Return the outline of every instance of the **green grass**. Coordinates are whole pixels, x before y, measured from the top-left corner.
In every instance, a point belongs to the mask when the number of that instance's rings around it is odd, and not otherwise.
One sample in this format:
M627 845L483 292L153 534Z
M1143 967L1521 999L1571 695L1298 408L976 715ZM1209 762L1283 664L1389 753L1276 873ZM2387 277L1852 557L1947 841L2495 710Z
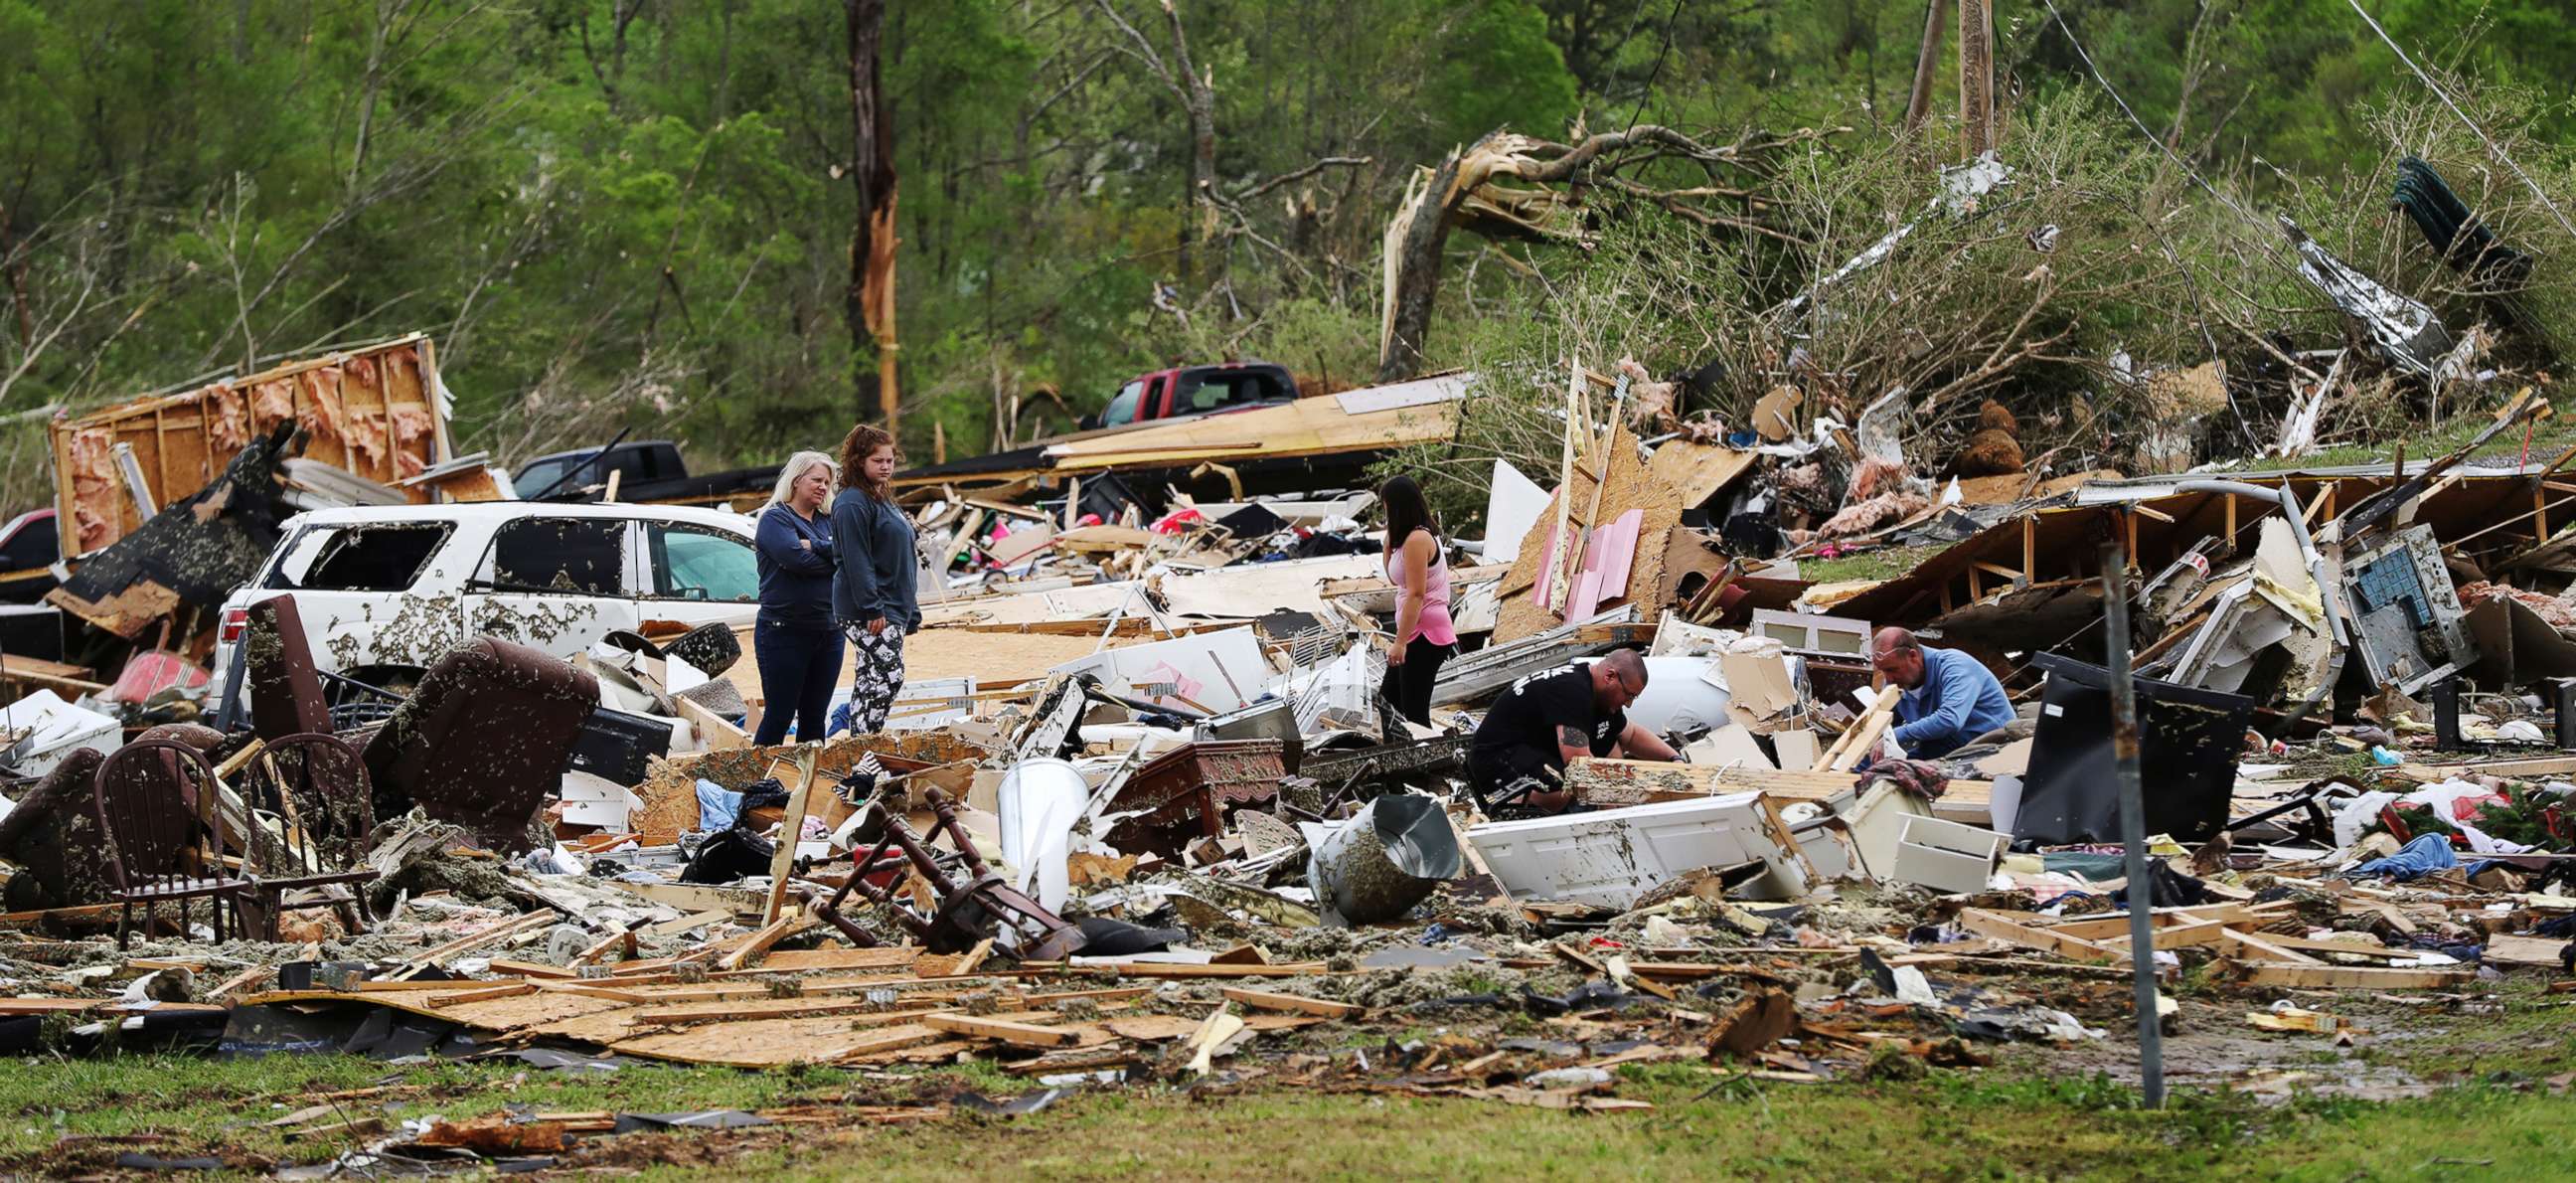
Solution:
M2442 428L2409 435L2402 440L2409 463L2436 459L2464 445L2493 422L2492 413L2504 403L2500 400L2490 406L2454 409ZM2292 460L2264 459L2251 461L2241 470L2254 472L2320 468L2393 462L2399 441L2389 440L2375 443L2342 445L2319 449ZM2545 464L2576 442L2576 416L2562 413L2568 409L2562 402L2557 416L2532 426L2529 446L2531 462ZM2524 448L2524 428L2518 427L2501 432L2473 457L2477 462L2507 466L2519 462Z
M1900 576L1947 548L1937 545L1908 547L1886 547L1827 559L1801 558L1798 563L1801 578L1812 583L1828 583L1848 581L1882 581Z
M1479 1101L1269 1085L1258 1077L1230 1093L1171 1084L1078 1093L1037 1116L1004 1121L963 1112L942 1121L891 1126L850 1121L719 1132L586 1137L562 1165L679 1176L846 1177L856 1169L893 1179L995 1176L1057 1179L1582 1178L2052 1178L2155 1179L2544 1178L2563 1174L2567 1097L2550 1093L2547 1078L2576 1069L2576 1011L2541 993L2537 978L2514 981L2498 1014L2442 1015L2397 1008L2358 1016L2379 1034L2358 1052L2338 1053L2320 1036L2283 1036L2271 1064L2330 1071L2346 1055L2446 1086L2427 1098L2386 1101L2307 1095L2272 1104L2225 1090L2179 1088L2163 1111L2140 1109L2134 1089L2104 1077L2056 1070L2057 1052L2014 1047L1996 1069L1933 1072L1918 1082L1803 1085L1754 1081L1693 1061L1623 1067L1617 1095L1652 1102L1653 1111L1584 1115ZM965 1088L1002 1098L1038 1087L977 1063L893 1077L819 1069L762 1073L638 1065L609 1076L536 1071L505 1062L396 1068L338 1055L229 1061L138 1056L96 1061L22 1060L0 1069L0 1169L55 1174L107 1166L121 1145L56 1146L58 1136L156 1135L151 1154L215 1153L243 1172L332 1157L355 1139L289 1143L262 1124L330 1092L385 1086L390 1091L344 1102L352 1115L480 1117L503 1109L650 1111L931 1101Z

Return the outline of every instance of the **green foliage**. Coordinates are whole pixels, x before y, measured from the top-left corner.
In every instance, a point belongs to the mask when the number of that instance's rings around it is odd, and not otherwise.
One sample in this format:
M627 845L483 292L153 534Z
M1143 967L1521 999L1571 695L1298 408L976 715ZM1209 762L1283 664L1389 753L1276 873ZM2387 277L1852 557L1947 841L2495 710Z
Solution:
M1576 109L1576 79L1567 71L1562 50L1547 38L1546 16L1525 0L1464 0L1449 14L1439 35L1444 45L1437 70L1425 81L1422 104L1439 119L1439 131L1463 144L1501 126L1544 137L1560 136Z
M458 0L0 3L0 415L117 398L337 342L428 330L459 406L458 442L508 461L625 427L680 439L701 466L752 462L833 439L873 407L874 345L848 323L851 131L843 6L800 0L540 0L512 6ZM1500 125L1545 139L1654 121L1720 144L1755 129L1852 128L1805 157L1768 213L1794 228L1803 249L1710 235L1597 189L1584 205L1591 250L1458 238L1452 245L1433 364L1542 368L1578 340L1629 351L1660 372L1746 349L1744 332L1707 312L1776 300L1925 202L1924 161L1887 150L1912 75L1921 6L1849 1L1177 0L1191 62L1213 91L1220 216L1195 208L1171 23L1154 0L889 4L882 60L898 183L900 363L907 445L923 454L935 426L957 452L997 439L1013 399L1028 407L1015 439L1097 407L1131 374L1180 361L1261 356L1343 383L1374 368L1384 226L1416 171ZM2486 312L2380 207L2395 156L2425 154L2501 233L2548 261L2576 245L2339 0L2059 0L2085 45L2146 122L2221 186L2294 210L2332 250L2434 302L2455 325ZM1997 41L2013 163L2071 194L2082 243L2137 238L2112 199L2162 214L2194 202L2184 178L2108 105L2045 10L2005 6ZM2371 8L2534 174L2569 192L2576 31L2554 4L2387 0ZM2211 305L2290 311L2315 338L2317 301L2233 227L2194 213L2128 245L2180 257ZM2198 331L2167 292L2050 325L2159 360L2189 357ZM2576 291L2546 266L2517 309L2558 352L2576 344ZM2009 306L2010 241L1945 243L1989 279L1977 293ZM0 489L11 510L43 495L40 466L17 463ZM1579 275L1652 257L1670 273L1641 282ZM1944 65L1928 145L1947 138L1955 75ZM1692 172L1667 160L1646 175L1685 184ZM1593 327L1564 328L1569 296Z

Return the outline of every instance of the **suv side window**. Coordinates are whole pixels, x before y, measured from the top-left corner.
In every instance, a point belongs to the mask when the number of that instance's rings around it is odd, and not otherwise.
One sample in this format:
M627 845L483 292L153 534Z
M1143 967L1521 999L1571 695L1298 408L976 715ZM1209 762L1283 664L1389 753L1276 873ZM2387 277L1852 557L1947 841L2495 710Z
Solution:
M351 592L400 592L410 589L453 532L451 523L408 524L318 528L299 536L265 586L281 589Z
M648 522L646 527L655 598L719 602L756 602L759 594L757 567L752 546L739 536L709 528L676 523Z
M1134 421L1139 417L1140 407L1146 384L1142 378L1127 384L1114 396L1103 413L1100 421L1103 426L1120 426Z
M621 578L629 520L606 518L528 517L507 522L496 531L492 546L491 577L501 591L549 591L573 594L619 595L623 590Z

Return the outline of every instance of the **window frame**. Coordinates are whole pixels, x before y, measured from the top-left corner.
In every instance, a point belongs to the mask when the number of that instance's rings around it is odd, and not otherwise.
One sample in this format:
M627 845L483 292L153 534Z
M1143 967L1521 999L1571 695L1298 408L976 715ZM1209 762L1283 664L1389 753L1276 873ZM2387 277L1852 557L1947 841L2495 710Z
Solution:
M573 596L595 598L633 598L638 542L633 518L606 518L583 515L531 514L509 519L494 525L468 591L480 594ZM618 528L620 553L611 570L621 586L607 591L523 585L498 586L497 549L507 531L537 523L596 524Z
M629 572L637 587L636 599L663 602L721 605L757 604L759 600L756 545L753 540L715 525L668 519L640 519L636 523L640 531L633 551L638 568ZM666 545L660 557L664 565L657 567L653 534L655 530L713 537L740 547L754 575L748 596L731 599L719 599L712 596L698 597L663 592L661 575L667 570L668 550Z

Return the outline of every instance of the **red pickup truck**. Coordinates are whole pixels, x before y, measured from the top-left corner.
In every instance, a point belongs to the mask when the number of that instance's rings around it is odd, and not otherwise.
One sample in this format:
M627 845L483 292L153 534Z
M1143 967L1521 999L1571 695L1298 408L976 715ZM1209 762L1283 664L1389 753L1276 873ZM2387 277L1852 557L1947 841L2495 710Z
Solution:
M1265 362L1233 362L1166 369L1129 380L1099 416L1087 418L1081 425L1085 430L1223 412L1293 401L1298 396L1294 378L1283 366Z

